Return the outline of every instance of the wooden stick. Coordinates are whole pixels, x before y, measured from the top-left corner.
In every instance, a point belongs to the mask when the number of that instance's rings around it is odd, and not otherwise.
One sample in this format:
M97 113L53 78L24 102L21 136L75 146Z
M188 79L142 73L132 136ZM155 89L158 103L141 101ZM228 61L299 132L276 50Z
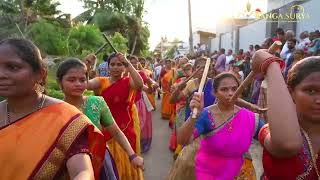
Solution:
M21 35L24 40L25 38L25 37L20 28L18 24L16 22L15 24Z
M207 58L206 63L204 68L204 72L203 72L202 76L198 90L198 93L201 93L203 90L205 83L208 73L210 65L210 58ZM196 108L194 108L192 114L192 118L196 118L197 112L198 114L198 109Z
M256 74L252 71L251 71L246 78L240 85L237 89L235 93L232 97L230 101L235 101L243 91L251 82L254 78L254 77ZM279 41L275 41L270 47L268 50L268 52L272 54L274 53L281 47L282 43Z
M112 49L115 53L118 53L118 51L113 45L107 36L103 33L103 36Z

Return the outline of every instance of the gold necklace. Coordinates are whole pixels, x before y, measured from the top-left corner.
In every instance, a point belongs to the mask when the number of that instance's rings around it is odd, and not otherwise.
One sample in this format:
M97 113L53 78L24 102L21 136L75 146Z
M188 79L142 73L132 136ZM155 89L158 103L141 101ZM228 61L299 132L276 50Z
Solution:
M233 130L232 123L232 119L234 118L235 114L235 106L233 106L233 112L232 117L231 117L229 122L227 122L228 130L228 132L231 132ZM220 109L217 103L217 108L221 114L222 118L223 116L223 121L228 121L228 117L227 119Z
M85 113L87 102L89 98L89 97L84 96L83 101L79 108L78 108L81 112Z
M8 106L8 102L6 102L6 111L7 117L5 123L4 127L5 126L9 124L11 124L11 117L10 112ZM37 111L41 109L42 109L43 106L45 101L46 97L43 93L39 102L38 101L38 106L36 110L32 112L34 112Z
M311 157L312 163L316 172L318 179L319 180L320 180L320 175L317 165L316 161L318 156L318 154L315 154L313 149L311 140L307 133L304 129L301 128L302 131L307 141L309 149L309 151L311 155Z

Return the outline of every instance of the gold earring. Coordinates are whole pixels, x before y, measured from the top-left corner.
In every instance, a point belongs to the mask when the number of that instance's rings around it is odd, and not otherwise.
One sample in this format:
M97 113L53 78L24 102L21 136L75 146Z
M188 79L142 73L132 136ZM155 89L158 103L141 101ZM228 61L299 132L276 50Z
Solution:
M40 94L44 93L45 89L46 88L39 83L38 82L35 86L35 91Z

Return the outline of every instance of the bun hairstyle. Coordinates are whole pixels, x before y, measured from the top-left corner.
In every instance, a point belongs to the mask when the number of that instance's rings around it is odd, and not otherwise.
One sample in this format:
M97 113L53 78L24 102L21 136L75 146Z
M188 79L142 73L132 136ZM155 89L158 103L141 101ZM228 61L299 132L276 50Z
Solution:
M289 69L287 83L288 87L293 89L298 85L307 77L311 74L315 72L320 72L320 56L311 56L313 57L309 57L297 62L290 70Z

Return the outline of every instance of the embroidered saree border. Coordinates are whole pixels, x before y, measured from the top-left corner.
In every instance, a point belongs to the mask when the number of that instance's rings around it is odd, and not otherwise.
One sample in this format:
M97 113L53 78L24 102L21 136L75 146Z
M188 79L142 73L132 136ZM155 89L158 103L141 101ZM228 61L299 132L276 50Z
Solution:
M30 177L32 179L44 179L53 178L57 173L66 159L65 158L68 151L72 145L79 135L87 125L87 123L88 122L79 120L81 116L82 115L78 114L72 118L65 126L60 132L55 143L52 146L47 153L40 162ZM74 135L77 134L76 136Z

